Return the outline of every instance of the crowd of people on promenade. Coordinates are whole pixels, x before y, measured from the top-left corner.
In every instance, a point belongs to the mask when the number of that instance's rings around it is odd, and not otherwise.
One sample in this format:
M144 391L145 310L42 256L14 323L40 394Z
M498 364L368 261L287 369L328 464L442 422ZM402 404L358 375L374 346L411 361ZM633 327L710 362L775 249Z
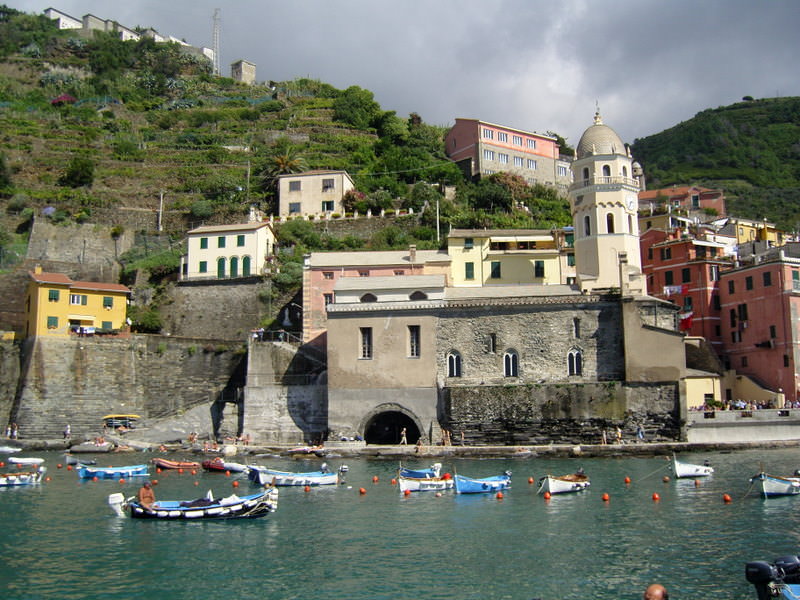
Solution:
M708 412L713 411L740 410L751 410L773 409L782 408L786 409L793 408L800 408L800 400L793 402L786 400L782 406L776 406L772 401L745 401L741 399L735 400L727 400L723 402L721 406L714 404L705 403L698 406L689 408L690 411Z

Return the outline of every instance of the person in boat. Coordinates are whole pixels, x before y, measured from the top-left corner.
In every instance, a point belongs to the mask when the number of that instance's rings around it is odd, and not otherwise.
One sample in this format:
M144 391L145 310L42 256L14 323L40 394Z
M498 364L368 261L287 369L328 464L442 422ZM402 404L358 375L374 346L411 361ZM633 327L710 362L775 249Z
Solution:
M137 500L140 505L148 511L152 511L152 507L155 502L155 496L150 481L145 481L139 490L137 496Z
M659 584L652 584L648 586L643 595L643 600L668 600L669 597L667 591L663 585Z

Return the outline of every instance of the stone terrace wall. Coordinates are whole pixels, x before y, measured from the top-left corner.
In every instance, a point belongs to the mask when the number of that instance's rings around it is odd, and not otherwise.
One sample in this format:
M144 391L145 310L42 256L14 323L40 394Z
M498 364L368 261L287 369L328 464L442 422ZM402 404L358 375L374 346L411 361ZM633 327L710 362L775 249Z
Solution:
M5 427L10 420L10 415L19 380L20 362L20 345L11 341L0 341L0 426L5 432Z
M100 417L110 413L135 413L147 419L177 415L189 408L205 404L210 407L223 391L226 397L234 395L236 389L244 386L244 361L246 356L241 347L207 340L179 339L163 336L136 335L129 338L75 337L64 339L30 339L25 342L21 387L11 415L19 425L21 437L60 438L65 423L71 424L74 437L97 434L101 427Z
M643 425L647 441L675 441L681 437L681 425L679 417L679 382L666 382L628 385L618 382L583 384L551 384L512 386L486 386L445 388L442 392L442 406L446 425L453 433L453 439L457 441L462 430L467 444L508 445L572 444L600 444L602 430L607 429L610 441L617 426L623 428L625 439L634 440L637 426Z

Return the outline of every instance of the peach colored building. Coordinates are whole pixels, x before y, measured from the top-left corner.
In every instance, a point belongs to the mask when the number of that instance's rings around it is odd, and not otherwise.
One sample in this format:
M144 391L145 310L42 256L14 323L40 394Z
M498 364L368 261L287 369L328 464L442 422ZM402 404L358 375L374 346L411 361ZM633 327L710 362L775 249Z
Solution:
M443 275L449 286L451 257L445 252L437 250L417 250L415 246L411 246L407 251L316 252L306 256L303 277L303 341L322 348L326 348L327 317L326 306L335 300L334 288L341 278L378 277L398 277L424 275Z
M673 186L668 188L640 191L638 196L640 209L656 211L663 210L668 206L674 209L679 209L687 211L716 211L715 214L721 217L726 215L725 197L723 191L718 189L711 189L694 186Z

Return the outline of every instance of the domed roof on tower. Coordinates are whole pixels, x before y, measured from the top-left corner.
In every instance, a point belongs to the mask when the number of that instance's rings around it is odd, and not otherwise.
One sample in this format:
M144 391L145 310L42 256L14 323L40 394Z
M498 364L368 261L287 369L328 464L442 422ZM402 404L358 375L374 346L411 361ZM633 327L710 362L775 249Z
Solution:
M625 146L618 134L611 128L603 123L600 113L598 109L594 117L594 124L587 129L583 134L576 148L577 157L578 159L595 154L618 154L627 155L627 151Z

